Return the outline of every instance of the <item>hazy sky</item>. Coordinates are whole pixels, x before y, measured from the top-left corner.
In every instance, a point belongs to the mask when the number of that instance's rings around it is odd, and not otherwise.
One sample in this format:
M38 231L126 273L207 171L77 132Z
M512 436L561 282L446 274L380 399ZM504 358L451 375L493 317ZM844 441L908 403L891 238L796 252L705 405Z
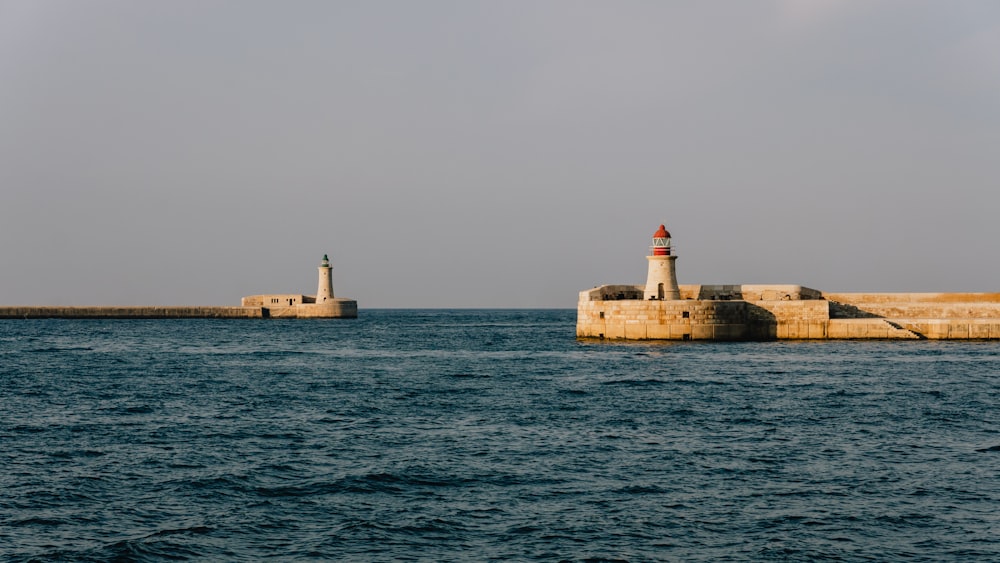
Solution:
M662 221L674 235L679 283L795 283L829 291L1000 291L1000 3L994 0L440 1L99 1L0 0L0 304L237 304L243 294L316 292L316 267L325 252L333 259L335 292L366 307L574 307L579 291L604 283L643 283L650 237Z

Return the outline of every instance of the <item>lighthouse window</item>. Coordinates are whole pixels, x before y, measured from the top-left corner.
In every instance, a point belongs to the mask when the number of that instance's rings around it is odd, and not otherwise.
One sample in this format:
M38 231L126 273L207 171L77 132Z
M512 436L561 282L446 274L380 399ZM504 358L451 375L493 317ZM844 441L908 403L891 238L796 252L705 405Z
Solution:
M690 316L690 312L688 311L683 311L682 314L682 318L689 318Z
M602 310L599 314L599 318L602 319L606 318L605 317L605 314Z

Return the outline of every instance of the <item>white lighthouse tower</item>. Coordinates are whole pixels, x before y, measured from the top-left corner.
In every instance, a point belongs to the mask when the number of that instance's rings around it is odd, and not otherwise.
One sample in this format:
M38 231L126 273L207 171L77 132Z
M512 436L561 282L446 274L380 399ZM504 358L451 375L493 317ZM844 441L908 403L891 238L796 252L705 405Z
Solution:
M329 262L328 256L325 254L318 269L318 286L316 298L316 303L318 304L334 299L334 295L332 281L332 268Z
M680 293L676 277L675 266L676 256L672 254L671 236L662 223L653 236L653 242L650 255L646 257L648 262L648 272L644 295L645 300L680 300Z

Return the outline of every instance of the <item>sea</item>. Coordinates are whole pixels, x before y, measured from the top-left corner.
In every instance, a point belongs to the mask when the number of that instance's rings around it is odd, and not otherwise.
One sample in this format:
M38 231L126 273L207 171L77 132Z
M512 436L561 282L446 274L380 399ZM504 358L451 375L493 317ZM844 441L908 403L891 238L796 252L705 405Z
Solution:
M1000 343L966 341L621 342L576 339L574 310L362 310L356 320L0 320L0 561L1000 561Z

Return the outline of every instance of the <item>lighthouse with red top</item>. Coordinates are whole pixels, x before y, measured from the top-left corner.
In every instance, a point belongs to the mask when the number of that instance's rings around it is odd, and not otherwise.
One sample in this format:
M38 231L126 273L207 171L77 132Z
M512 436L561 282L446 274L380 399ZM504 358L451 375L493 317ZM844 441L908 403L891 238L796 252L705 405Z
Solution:
M645 300L676 300L680 299L679 287L677 282L675 268L676 256L672 254L671 236L662 223L653 235L653 242L650 255L646 257L648 262L648 272L644 295Z

